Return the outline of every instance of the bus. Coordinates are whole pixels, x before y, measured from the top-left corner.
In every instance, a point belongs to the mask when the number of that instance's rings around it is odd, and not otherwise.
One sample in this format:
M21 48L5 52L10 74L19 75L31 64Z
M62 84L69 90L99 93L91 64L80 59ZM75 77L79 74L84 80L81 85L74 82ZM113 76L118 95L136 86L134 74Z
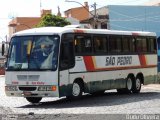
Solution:
M28 101L32 103L39 103L43 97L65 97L75 99L80 98L84 93L95 94L104 93L106 90L115 89L120 93L139 93L141 89L141 85L146 84L155 83L157 79L157 45L156 34L152 32L130 31L121 31L111 30L93 29L71 28L61 27L44 27L40 28L35 28L15 33L11 38L7 57L5 79L5 92L7 96L20 97L24 97Z

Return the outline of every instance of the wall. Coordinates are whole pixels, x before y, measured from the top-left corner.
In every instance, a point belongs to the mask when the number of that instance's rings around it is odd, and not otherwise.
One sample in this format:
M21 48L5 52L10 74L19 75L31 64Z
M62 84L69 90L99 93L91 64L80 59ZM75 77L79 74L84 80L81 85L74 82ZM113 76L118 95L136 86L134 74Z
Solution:
M123 30L134 30L145 31L149 31L156 32L159 36L160 34L160 26L159 28L160 22L160 7L154 6L126 6L110 5L112 6L108 6L109 10L109 21L110 29Z

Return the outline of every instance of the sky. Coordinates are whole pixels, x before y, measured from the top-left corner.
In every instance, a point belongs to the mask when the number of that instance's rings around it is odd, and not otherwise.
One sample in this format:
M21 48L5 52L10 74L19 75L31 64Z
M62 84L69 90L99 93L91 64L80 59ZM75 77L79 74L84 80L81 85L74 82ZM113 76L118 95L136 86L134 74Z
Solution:
M68 10L68 9L76 7L80 7L80 4L73 2L65 2L65 0L4 0L0 5L0 41L5 40L6 34L8 37L8 23L15 17L40 17L40 10L45 9L50 9L52 10L52 14L57 14L59 5L62 16L64 12L64 11ZM152 0L73 0L83 4L87 1L89 5L89 9L92 10L94 9L90 6L96 2L98 8L109 5L142 5L147 2L150 1L154 1Z

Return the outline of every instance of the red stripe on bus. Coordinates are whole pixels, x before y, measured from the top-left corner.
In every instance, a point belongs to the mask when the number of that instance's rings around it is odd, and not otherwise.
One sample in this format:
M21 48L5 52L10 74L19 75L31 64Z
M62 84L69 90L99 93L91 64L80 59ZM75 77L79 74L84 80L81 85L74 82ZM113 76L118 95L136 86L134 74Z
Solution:
M133 36L139 36L139 33L132 33Z
M77 30L79 29L73 31L76 33L84 33L86 31L82 30Z
M93 61L92 56L83 56L84 61L86 68L87 71L94 71L95 70Z
M147 66L145 55L139 55L139 58L141 66Z

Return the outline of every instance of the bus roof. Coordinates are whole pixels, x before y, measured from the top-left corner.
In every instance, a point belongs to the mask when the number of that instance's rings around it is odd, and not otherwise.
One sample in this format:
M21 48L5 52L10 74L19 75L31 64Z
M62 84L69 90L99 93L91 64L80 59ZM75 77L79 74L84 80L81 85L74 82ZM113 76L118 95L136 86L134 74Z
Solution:
M35 28L21 31L14 34L12 35L14 36L18 36L33 35L51 35L55 34L70 33L87 33L102 34L109 34L122 35L126 35L141 36L156 36L156 33L152 32L135 31L123 31L115 30L99 29L88 29L76 28L60 27L41 27L39 28Z

